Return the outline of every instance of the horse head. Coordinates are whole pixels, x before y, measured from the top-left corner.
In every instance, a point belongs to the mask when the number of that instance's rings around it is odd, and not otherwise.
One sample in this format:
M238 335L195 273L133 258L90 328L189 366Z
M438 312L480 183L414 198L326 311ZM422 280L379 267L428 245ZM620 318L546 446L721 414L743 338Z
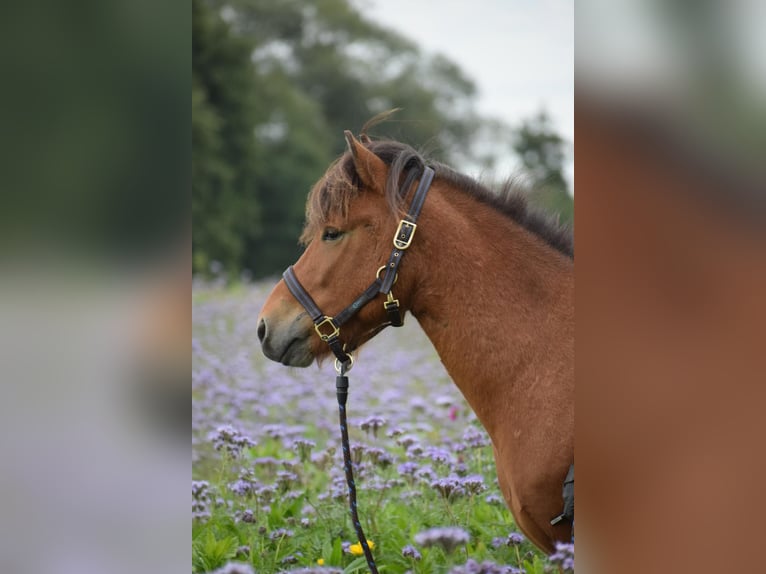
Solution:
M348 307L378 277L391 252L391 242L398 225L396 199L399 173L392 184L388 181L392 168L370 149L376 145L363 135L361 142L346 130L348 150L330 166L309 193L306 209L306 222L301 241L307 248L292 269L301 286L327 317L333 317ZM330 323L315 331L315 322L291 292L283 278L274 288L261 311L257 331L265 356L288 366L305 367L329 354L330 349L321 338L321 333L334 328ZM389 324L383 303L387 298L382 294L362 306L343 324L340 336L348 351L356 349ZM404 282L397 282L396 295L403 304L402 313L406 308L406 288L402 289ZM413 152L411 157L420 162L419 156Z

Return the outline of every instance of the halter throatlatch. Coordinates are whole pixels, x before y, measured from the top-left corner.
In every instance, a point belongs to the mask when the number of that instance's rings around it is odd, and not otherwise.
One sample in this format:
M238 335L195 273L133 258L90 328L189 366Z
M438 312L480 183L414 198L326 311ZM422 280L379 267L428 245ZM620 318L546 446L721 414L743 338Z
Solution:
M305 309L314 323L314 328L321 340L327 343L336 357L335 366L337 371L336 386L344 465L349 494L350 513L353 525L371 573L379 574L358 516L356 491L349 443L346 412L349 382L346 373L353 366L353 358L340 337L340 327L364 306L381 294L386 294L386 300L383 304L388 321L380 327L393 326L398 327L404 325L399 301L393 297L392 288L398 276L398 269L405 252L410 247L417 228L416 222L418 218L434 175L433 169L425 166L406 217L400 221L393 239L394 248L386 265L379 268L371 285L345 309L333 317L324 314L298 280L291 265L283 274L284 281L291 293ZM406 177L402 189L404 193L408 191L420 171L412 168Z

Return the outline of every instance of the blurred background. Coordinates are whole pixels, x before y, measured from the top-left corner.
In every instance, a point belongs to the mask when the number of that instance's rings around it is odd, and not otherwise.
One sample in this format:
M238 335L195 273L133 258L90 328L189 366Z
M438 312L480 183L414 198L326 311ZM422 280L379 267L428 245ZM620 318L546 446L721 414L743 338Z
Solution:
M571 2L482 2L481 9L467 2L418 2L367 0L324 0L310 3L293 0L193 0L192 147L193 272L205 276L225 274L230 279L276 276L300 255L297 239L301 230L307 193L335 157L344 151L343 129L358 132L367 119L384 110L402 108L391 121L374 129L373 134L398 139L489 184L523 173L533 204L559 215L563 222L573 222L573 8Z
M760 493L764 471L763 443L765 393L762 344L766 341L766 39L766 3L756 0L717 1L659 0L578 0L576 5L575 122L577 137L577 228L576 375L578 487L577 560L582 572L751 572L763 570L752 550L762 543L765 502Z
M704 1L576 0L574 25L559 21L572 11L571 2L347 2L340 0L255 2L179 2L35 2L5 4L0 24L4 81L0 96L0 367L1 477L0 570L4 572L188 572L188 412L190 266L200 275L223 270L232 277L273 275L295 258L305 196L311 184L342 149L342 129L357 130L374 112L397 105L405 109L376 134L397 137L490 182L526 166L565 207L572 193L572 128L561 96L547 95L548 84L531 82L570 54L549 51L576 28L577 125L577 390L578 522L578 562L614 551L611 563L584 571L761 571L763 450L763 342L766 338L764 221L766 125L765 3L756 0ZM488 83L478 61L459 58L477 51L496 72ZM498 10L549 9L532 21ZM459 8L461 26L442 20ZM194 251L191 255L190 194L194 220ZM495 89L497 80L514 81L513 89ZM447 47L428 43L447 38Z

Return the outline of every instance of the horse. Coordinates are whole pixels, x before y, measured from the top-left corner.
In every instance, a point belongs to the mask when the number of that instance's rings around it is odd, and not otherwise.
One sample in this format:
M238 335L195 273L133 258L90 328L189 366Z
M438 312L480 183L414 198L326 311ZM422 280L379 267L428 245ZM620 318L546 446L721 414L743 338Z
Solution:
M408 145L396 141L372 139L363 132L358 139L346 131L347 149L308 192L305 227L300 239L306 250L269 294L258 319L257 333L264 355L287 366L305 367L333 353L342 359L397 320L391 318L391 304L414 316L432 343L451 377L491 438L500 489L520 531L539 548L551 554L557 541L571 541L573 524L566 520L550 523L562 510L562 485L574 460L574 252L571 232L529 207L524 196L507 187L495 194L471 178L437 162L429 161ZM427 187L417 222L402 216L410 197L419 193ZM374 287L387 282L386 297ZM397 275L388 278L387 260ZM343 314L342 328L335 320ZM342 341L342 348L327 344ZM426 173L432 181L424 187Z

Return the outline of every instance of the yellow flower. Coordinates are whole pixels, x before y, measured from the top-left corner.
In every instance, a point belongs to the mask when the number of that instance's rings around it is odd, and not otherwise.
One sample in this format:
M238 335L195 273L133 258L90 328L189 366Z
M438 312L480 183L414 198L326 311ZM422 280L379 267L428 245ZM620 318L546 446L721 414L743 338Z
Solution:
M356 556L360 556L364 554L364 551L362 547L361 543L356 543L349 546L349 552ZM373 550L375 546L374 542L370 540L366 540L370 550Z
M317 564L321 566L323 566L325 564L325 560L323 558L319 558L318 560L317 558Z

